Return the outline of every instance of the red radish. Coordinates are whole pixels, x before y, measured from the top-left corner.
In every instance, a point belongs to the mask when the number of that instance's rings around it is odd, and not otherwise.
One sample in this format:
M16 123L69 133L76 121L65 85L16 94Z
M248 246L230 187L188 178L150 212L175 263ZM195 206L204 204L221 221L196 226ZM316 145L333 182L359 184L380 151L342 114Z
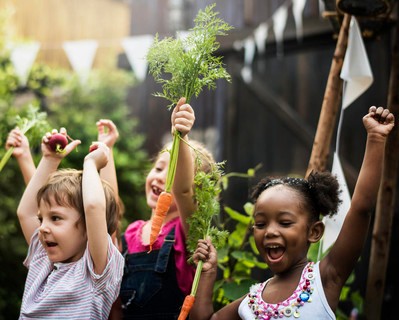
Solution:
M94 144L92 145L91 145L89 149L89 153L97 149L98 149L98 145Z
M62 153L65 152L64 149L68 143L68 140L66 136L59 133L55 134L53 134L50 138L48 144L52 150L58 153Z

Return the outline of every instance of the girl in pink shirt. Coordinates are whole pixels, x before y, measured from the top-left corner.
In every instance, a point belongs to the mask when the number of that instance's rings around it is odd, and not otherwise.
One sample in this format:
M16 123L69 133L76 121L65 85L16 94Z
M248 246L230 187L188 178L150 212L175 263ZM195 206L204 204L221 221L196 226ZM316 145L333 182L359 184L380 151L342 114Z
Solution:
M197 153L201 159L201 170L208 171L214 161L212 156L200 143L193 141L188 142L198 151L195 155L190 146L185 143L188 139L187 135L191 129L195 119L194 112L191 106L182 97L176 106L171 116L172 130L178 130L183 141L180 141L178 161L172 193L174 199L165 219L160 233L151 250L149 245L151 228L151 220L145 221L136 221L129 225L122 238L122 252L125 257L125 267L120 294L124 319L175 319L178 315L185 296L190 292L195 270L193 266L187 264L188 254L186 247L186 239L189 229L187 220L197 208L194 199L194 190L195 158ZM147 204L154 212L159 195L165 190L165 184L170 157L169 153L164 150L159 153L153 167L146 178L146 192Z

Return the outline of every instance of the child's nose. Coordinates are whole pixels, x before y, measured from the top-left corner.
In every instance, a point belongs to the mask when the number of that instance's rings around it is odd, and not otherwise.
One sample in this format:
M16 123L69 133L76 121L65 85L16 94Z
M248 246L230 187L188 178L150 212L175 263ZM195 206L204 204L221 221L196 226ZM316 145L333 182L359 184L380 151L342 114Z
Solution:
M39 228L39 232L44 233L48 233L50 229L49 228L48 224L43 221L42 222Z
M273 224L269 224L269 226L267 227L265 231L265 235L263 235L267 238L274 237L278 236L278 230L277 226Z

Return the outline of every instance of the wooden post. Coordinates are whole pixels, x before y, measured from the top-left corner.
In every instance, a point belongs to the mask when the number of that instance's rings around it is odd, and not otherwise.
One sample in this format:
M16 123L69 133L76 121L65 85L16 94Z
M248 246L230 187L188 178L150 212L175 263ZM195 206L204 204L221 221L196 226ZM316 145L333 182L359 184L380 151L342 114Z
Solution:
M366 292L365 313L367 319L382 319L382 307L385 288L386 273L389 257L393 218L395 205L396 183L398 176L399 152L399 128L398 124L399 116L399 24L397 20L396 26L395 37L392 52L392 60L388 98L388 106L390 110L395 116L395 126L388 138L386 146L382 180L377 200L376 213L373 230L371 248L367 286Z
M351 19L351 15L345 14L341 26L329 74L318 124L308 168L305 176L307 177L312 170L321 171L326 169L327 162L330 149L331 139L336 123L337 114L340 106L342 89L343 82L340 75L347 46L349 25Z

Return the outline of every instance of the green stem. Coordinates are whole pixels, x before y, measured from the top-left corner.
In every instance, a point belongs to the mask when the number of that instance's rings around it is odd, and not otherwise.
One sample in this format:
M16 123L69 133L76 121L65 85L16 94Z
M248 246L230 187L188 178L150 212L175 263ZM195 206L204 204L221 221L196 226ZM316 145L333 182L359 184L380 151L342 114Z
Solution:
M203 266L203 262L201 259L198 263L195 274L192 286L191 292L190 294L195 297L199 285L199 281L201 276ZM204 239L207 239L209 236L211 224L211 220L209 220L208 225Z
M13 152L14 148L15 147L10 147L5 154L1 160L0 165L0 172L1 172L3 168L11 156Z
M193 296L196 296L196 294L198 287L200 278L202 271L203 266L203 262L201 259L198 263L195 274L192 286L191 293L189 293Z
M176 130L173 135L173 139L172 146L170 153L170 162L168 167L167 176L166 180L165 191L170 193L172 189L174 179L176 171L178 157L179 149L180 137L180 133Z

